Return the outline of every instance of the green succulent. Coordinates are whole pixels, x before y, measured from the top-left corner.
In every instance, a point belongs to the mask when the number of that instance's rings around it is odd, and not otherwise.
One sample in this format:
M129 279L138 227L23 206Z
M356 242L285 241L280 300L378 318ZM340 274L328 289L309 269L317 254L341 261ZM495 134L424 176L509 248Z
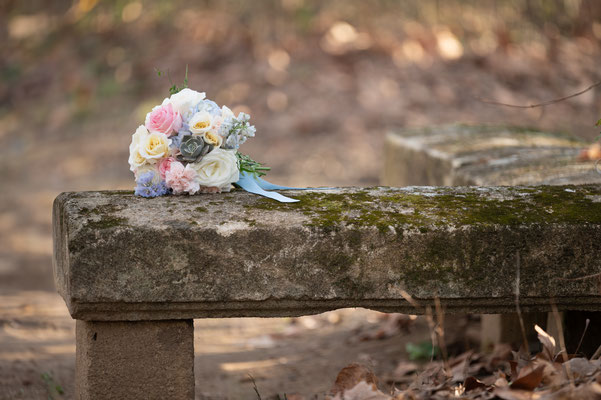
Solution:
M181 154L177 156L177 160L185 162L192 163L200 161L204 155L208 154L213 148L213 146L206 143L202 137L198 136L188 135L184 135L180 147L180 152Z

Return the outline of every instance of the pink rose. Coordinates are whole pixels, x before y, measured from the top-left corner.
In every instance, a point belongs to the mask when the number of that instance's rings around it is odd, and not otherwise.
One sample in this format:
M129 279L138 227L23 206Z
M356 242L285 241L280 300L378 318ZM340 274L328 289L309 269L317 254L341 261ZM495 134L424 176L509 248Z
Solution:
M167 171L169 171L171 167L171 163L175 161L176 160L172 157L168 157L161 160L158 165L158 169L160 176L162 180L165 180L165 176Z
M166 185L172 189L174 194L179 194L184 193L193 194L199 191L199 184L196 180L197 172L188 165L186 167L181 163L177 161L171 161L169 170L165 174Z
M170 103L165 105L155 107L151 112L146 115L145 126L151 133L155 132L162 133L169 136L181 129L182 123L182 118L179 112L174 111L172 106Z

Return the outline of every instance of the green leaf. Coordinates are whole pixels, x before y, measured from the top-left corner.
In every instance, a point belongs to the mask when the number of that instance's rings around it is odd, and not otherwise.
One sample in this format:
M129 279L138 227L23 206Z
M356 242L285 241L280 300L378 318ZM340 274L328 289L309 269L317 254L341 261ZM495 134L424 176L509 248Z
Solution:
M238 152L236 153L238 160L238 167L241 172L246 172L255 176L258 177L266 175L266 171L268 171L272 168L264 166L260 163L251 159L248 155L244 155Z
M169 87L169 92L171 95L175 94L179 92L185 88L188 88L188 65L186 65L186 70L184 80L182 86L180 87L173 83L171 79L169 69L165 72L155 67L155 71L156 71L158 76L160 77L166 75L171 85L171 87Z
M55 400L55 395L59 395L59 396L64 394L64 390L61 385L56 382L53 377L50 373L45 372L41 374L42 381L43 380L47 387L48 393L48 399Z
M188 88L188 65L186 65L185 77L184 80L183 84L182 89L184 88Z
M435 357L439 354L440 350L437 346L433 346L430 341L425 341L416 345L410 342L406 344L406 350L409 356L410 360L414 361L417 360L428 360Z

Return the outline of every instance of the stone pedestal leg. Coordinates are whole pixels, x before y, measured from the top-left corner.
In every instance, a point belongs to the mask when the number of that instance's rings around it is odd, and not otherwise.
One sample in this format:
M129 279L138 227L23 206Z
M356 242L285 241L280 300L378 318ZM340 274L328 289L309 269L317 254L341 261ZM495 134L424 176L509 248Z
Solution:
M523 337L517 312L508 314L483 314L481 317L481 343L484 350L489 349L497 343L506 343L512 345L516 350L523 342ZM547 313L522 313L522 317L524 324L526 335L530 348L538 346L537 334L534 329L534 325L538 325L545 329L547 322Z
M134 322L124 321L112 322L84 321L78 320L76 326L76 398L81 400L110 399L183 399L190 400L194 399L194 363L193 320L139 321Z

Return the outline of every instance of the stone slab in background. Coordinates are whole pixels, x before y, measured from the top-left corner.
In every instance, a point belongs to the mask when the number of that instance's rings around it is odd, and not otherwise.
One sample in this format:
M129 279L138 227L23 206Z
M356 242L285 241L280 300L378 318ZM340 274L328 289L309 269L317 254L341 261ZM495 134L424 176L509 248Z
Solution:
M588 145L566 135L542 132L532 129L492 126L454 124L442 126L394 132L390 132L386 137L384 149L384 166L380 183L389 186L425 185L447 186L468 185L553 185L601 183L601 174L596 173L593 162L579 160L580 151Z
M236 316L283 316L304 315L345 307L363 307L390 312L422 313L405 300L404 290L422 305L431 304L437 296L450 312L511 312L514 308L515 285L519 268L519 296L524 311L548 311L550 297L555 297L561 309L601 310L600 281L576 279L598 272L601 243L601 186L573 186L527 188L492 187L424 188L352 188L289 193L301 199L299 203L285 204L240 191L227 194L144 199L127 192L89 192L61 194L54 203L55 281L74 318L86 320L144 320Z

